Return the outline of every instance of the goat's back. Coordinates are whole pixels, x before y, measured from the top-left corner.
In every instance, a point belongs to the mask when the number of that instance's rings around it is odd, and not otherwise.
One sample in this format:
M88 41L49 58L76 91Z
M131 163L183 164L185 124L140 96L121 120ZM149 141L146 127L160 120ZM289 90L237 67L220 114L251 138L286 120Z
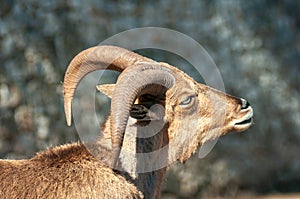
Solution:
M71 144L53 148L38 154L30 160L0 160L0 198L7 198L11 199L18 198L101 198L141 198L136 187L125 179L122 175L117 174L110 168L105 167L105 165L91 156L82 144Z

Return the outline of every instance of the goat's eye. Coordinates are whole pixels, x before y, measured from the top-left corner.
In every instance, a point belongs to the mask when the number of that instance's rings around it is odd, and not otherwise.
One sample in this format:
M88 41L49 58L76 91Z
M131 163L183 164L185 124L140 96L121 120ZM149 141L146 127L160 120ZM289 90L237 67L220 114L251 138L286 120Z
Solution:
M195 96L196 95L194 95L186 97L183 101L180 102L180 105L183 106L190 104L193 100Z

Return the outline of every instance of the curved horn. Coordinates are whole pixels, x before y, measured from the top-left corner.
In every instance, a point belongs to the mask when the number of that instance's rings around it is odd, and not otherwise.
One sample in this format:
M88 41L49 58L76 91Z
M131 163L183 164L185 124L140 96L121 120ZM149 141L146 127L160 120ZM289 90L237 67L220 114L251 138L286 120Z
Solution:
M111 111L112 115L111 120L112 146L115 150L119 150L122 145L124 134L126 126L129 116L129 112L136 98L140 96L150 85L160 85L168 89L170 89L174 85L175 81L175 77L171 74L170 69L163 67L159 63L151 64L147 63L140 66L136 66L126 69L119 77L115 87L112 99L111 106Z
M71 111L72 99L76 88L81 79L86 75L91 72L97 70L103 70L107 69L111 70L122 71L129 66L134 65L141 61L145 62L154 62L153 60L146 58L135 53L122 48L117 47L113 46L97 46L85 50L81 52L73 59L69 65L65 74L63 86L64 106L67 123L70 127L71 123Z

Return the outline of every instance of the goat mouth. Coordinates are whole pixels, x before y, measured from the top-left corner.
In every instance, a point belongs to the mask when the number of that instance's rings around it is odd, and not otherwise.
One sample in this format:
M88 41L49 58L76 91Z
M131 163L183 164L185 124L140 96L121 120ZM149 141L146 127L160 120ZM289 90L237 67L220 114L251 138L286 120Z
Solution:
M235 130L240 132L241 131L247 130L252 124L253 122L253 109L250 107L248 111L248 114L245 116L243 120L236 122L234 125Z
M253 122L253 118L249 118L249 119L244 120L240 122L234 124L233 131L237 132L241 132L247 130L251 126Z
M253 119L254 118L250 118L248 119L247 119L243 121L237 123L234 125L240 125L251 124Z

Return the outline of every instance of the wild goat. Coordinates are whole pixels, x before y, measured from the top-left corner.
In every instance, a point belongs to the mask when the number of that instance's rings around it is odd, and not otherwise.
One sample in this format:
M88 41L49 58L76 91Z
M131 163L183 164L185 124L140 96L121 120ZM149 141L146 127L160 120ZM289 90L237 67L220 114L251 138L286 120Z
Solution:
M115 85L102 85L97 88L112 98L110 115L102 128L103 134L93 143L79 143L67 144L49 149L40 153L28 160L0 160L0 197L12 199L19 198L158 198L163 177L169 165L176 161L184 162L196 151L197 147L209 140L214 139L231 131L243 131L249 128L252 123L253 110L246 100L228 95L202 84L198 83L182 71L166 63L159 63L119 47L107 46L96 46L83 51L72 60L66 72L63 85L64 103L67 124L71 125L71 107L73 95L78 84L85 75L95 70L115 70L121 72ZM138 154L148 154L149 159L139 158ZM164 149L158 153L152 153ZM149 136L144 135L150 132Z

